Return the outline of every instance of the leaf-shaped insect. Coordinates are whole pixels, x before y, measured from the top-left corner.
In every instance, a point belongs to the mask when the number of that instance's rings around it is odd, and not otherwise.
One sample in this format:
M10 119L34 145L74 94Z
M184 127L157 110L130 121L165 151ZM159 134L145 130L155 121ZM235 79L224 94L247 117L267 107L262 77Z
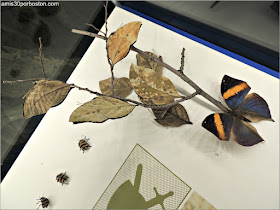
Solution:
M70 90L71 86L68 84L59 81L39 80L41 81L37 81L35 86L31 89L29 91L23 98L24 100L23 115L26 119L34 116L46 113L50 108L59 104L65 99L67 95Z
M166 111L165 115L161 118L155 119L158 123L164 126L173 127L178 127L185 124L192 124L189 119L188 115L185 109L182 105L178 104L175 104L177 105L171 107Z
M114 95L120 97L124 98L130 94L132 90L132 87L128 78L123 77L121 78L114 78ZM108 78L108 79L100 81L99 84L100 89L102 93L107 95L111 95L111 78Z
M127 116L130 112L132 112L135 107L135 106L123 101L114 98L108 97L97 97L92 100L82 105L75 110L74 111L71 115L69 121L72 122L76 123L87 122L96 122L100 123L105 121L108 119L114 119L123 117Z
M159 76L162 76L162 71L163 67L157 63L153 61L151 61L151 60L144 57L140 54L138 53L136 56L137 61L137 65L145 68L149 68L154 70ZM161 56L157 57L156 55L151 52L145 52L147 53L155 58L157 58L161 60L161 61L163 60Z
M141 26L141 22L131 22L121 27L115 32L110 35L107 41L107 52L109 59L110 57L112 67L119 61L123 59L128 53L131 45L135 43L137 39L139 31Z
M232 110L230 114L224 113L217 113L207 116L205 120L203 121L202 126L211 132L215 135L221 140L228 141L231 133L234 140L239 144L245 146L251 146L263 141L264 141L255 128L247 122L253 121L257 121L265 119L273 121L271 118L270 111L268 105L264 99L257 94L253 93L248 95L247 94L251 88L249 86L246 82L236 79L230 77L226 75L223 78L221 86L221 93L226 103Z
M176 98L181 98L172 82L167 78L163 76L159 76L154 70L147 68L142 67L132 64L130 70L129 79L130 77L130 82L134 90L141 98L146 104L150 104L161 105L170 103Z

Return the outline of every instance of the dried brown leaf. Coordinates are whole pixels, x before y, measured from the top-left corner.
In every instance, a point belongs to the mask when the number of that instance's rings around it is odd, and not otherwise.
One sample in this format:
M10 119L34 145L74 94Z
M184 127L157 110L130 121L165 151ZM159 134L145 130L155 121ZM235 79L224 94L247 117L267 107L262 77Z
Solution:
M123 59L128 53L131 45L136 42L140 28L142 23L138 21L134 22L132 22L125 25L121 27L115 32L110 35L107 41L107 49L108 57L110 58L112 67L119 61Z
M177 104L174 106L169 108L163 118L159 119L155 119L158 123L164 126L171 127L178 127L185 124L192 124L189 119L188 115L185 109L182 105L178 104Z
M130 72L129 76L130 82L134 90L144 103L153 105L153 104L157 105L161 105L171 103L176 98L181 98L172 82L167 78L163 76L159 76L154 70L147 68L142 67L132 64L130 70Z
M164 108L166 109L152 109L153 112L156 118L159 119L163 118L167 112L169 108Z
M70 85L59 81L39 80L41 81L36 82L36 85L31 89L29 91L23 98L24 100L23 115L26 119L34 116L46 113L50 108L59 104L65 99L67 95L70 90Z
M114 78L114 95L120 97L124 98L130 94L132 90L132 87L128 78L123 77L121 78ZM105 80L100 81L99 84L100 89L103 94L110 95L111 93L111 81L112 81L111 77Z
M135 107L135 106L123 101L114 98L108 97L97 97L91 100L92 101L87 102L76 109L71 115L69 121L72 122L76 123L87 122L98 122L100 123L105 121L108 119L113 119L120 118L126 116L131 112L132 112Z
M145 68L149 68L154 70L159 76L162 76L162 71L163 67L157 63L153 61L152 61L149 59L145 58L140 54L138 53L136 56L137 61L137 65ZM155 58L157 58L161 60L162 61L163 61L162 56L158 57L154 54L151 52L145 52L147 53Z

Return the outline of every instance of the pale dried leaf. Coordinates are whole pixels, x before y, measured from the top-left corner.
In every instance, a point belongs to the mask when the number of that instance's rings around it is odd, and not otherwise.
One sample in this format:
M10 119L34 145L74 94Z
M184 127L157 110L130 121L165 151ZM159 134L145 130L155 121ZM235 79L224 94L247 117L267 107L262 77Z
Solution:
M171 103L176 98L181 98L172 82L167 78L163 76L159 76L154 70L147 68L145 68L132 64L130 70L129 79L130 77L130 82L134 90L142 99L146 104L150 104L161 105Z
M189 119L188 115L185 109L182 105L178 104L176 104L176 105L168 109L168 110L162 119L155 119L158 123L164 126L171 127L178 127L185 124L192 124Z
M72 122L76 123L87 122L98 122L100 123L105 121L108 119L113 119L120 118L126 116L131 112L132 112L135 107L135 106L117 99L109 97L97 97L91 100L92 101L87 102L76 109L71 115L69 121Z
M107 49L108 57L109 57L111 61L111 65L113 66L119 61L123 59L128 53L131 45L136 42L140 28L142 23L138 21L134 22L132 22L125 25L121 27L115 32L110 35L107 41Z
M128 78L123 77L121 78L114 78L114 95L119 97L124 98L130 94L132 90L132 87ZM103 80L99 82L99 86L102 93L106 95L111 95L111 80L112 82L111 76L109 79Z
M162 71L163 67L157 63L153 61L152 61L149 59L145 58L140 54L138 53L136 56L137 61L137 65L142 67L147 68L153 69L156 73L157 74L160 76L162 75ZM154 54L151 52L145 52L147 53L155 58L157 58L161 60L162 61L163 61L162 56L158 57Z
M26 100L24 101L23 114L24 118L29 118L38 115L46 113L50 108L59 104L65 99L67 95L70 90L70 85L59 81L39 80L41 81L36 82L36 84L31 90L30 88L29 92L22 98Z

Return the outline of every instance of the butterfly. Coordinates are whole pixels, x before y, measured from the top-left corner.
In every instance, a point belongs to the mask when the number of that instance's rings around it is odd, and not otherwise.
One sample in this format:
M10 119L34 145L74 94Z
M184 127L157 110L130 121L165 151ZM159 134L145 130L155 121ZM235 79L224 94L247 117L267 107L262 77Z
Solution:
M230 108L229 113L215 113L210 115L206 117L202 123L202 126L219 138L220 140L227 141L229 140L231 133L234 140L239 144L245 146L251 146L263 141L264 141L257 131L249 122L257 122L261 120L269 120L274 121L271 117L270 111L267 103L262 97L255 93L247 95L251 88L246 82L231 77L227 75L225 75L222 80L221 87L221 94L227 105Z

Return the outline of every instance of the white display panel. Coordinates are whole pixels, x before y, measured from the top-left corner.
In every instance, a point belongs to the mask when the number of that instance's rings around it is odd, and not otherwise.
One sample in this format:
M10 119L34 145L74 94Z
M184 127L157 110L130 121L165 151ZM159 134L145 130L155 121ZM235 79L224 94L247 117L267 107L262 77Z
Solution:
M70 115L80 104L88 101L96 96L84 91L73 89L62 104L49 110L31 137L1 184L1 209L37 209L36 200L43 195L49 198L50 204L49 209L92 209L137 142L168 168L218 209L279 209L279 80L267 74L234 59L119 8L115 8L108 20L109 33L113 32L122 25L134 21L142 21L142 26L139 33L138 39L134 46L146 51L155 51L168 64L179 69L180 65L182 48L186 48L185 68L184 72L205 91L217 99L221 99L220 92L220 86L222 78L225 74L238 79L246 81L251 87L250 93L255 92L264 98L269 105L272 117L276 122L264 121L253 124L266 142L250 147L244 147L237 144L231 138L229 142L220 141L200 125L206 116L219 110L204 98L199 96L182 103L188 113L193 125L186 125L176 128L165 128L156 123L150 110L137 106L132 113L123 119L109 120L100 124L90 123L74 124L69 122ZM72 74L67 82L94 90L99 91L99 81L109 78L111 74L106 55L105 44L103 40L95 39ZM114 72L116 77L128 77L131 63L136 64L136 53L130 52L127 57L115 65ZM175 85L181 94L188 94L194 91L190 86L182 81L179 77L164 69L163 75L169 78ZM83 154L78 147L78 140L84 137L90 138L89 142L92 147ZM56 182L56 175L66 171L70 178L69 185L62 185ZM137 94L133 93L128 97L137 100Z

